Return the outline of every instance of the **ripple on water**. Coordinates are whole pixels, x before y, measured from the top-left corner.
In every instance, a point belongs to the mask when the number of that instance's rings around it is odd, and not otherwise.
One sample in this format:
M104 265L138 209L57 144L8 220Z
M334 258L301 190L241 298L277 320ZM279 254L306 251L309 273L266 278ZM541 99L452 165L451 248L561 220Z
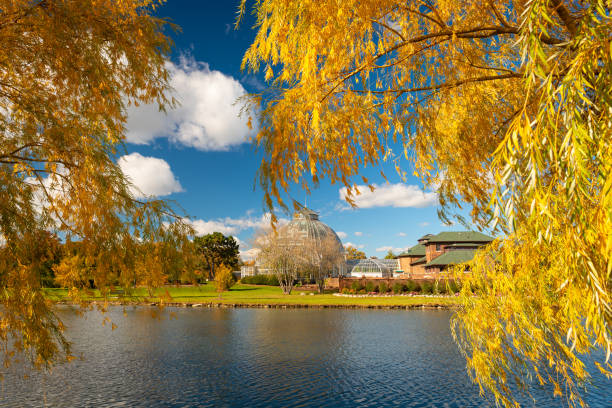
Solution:
M63 312L69 336L75 343L76 353L83 353L85 360L58 367L49 375L28 372L24 367L11 367L7 373L0 395L0 406L47 407L353 407L481 407L490 405L478 396L478 391L465 374L465 364L450 336L448 311L286 310L262 309L168 309L161 321L152 319L148 308L133 308L124 317L119 307L109 311L111 319L120 327L114 331L102 325L100 316L90 312L85 319ZM595 376L596 391L586 397L591 407L611 407L612 383L601 376ZM537 391L538 407L562 406L561 401L542 391ZM32 375L27 381L22 378L25 373ZM168 318L171 310L178 318Z

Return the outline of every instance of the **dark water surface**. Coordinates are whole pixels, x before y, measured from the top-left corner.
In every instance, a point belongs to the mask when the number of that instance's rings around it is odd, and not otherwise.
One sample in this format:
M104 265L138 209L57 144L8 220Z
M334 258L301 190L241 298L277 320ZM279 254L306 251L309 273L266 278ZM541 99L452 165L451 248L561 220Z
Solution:
M450 311L288 310L262 309L166 309L161 320L151 319L152 307L128 308L126 317L118 306L108 313L118 328L112 331L94 311L84 318L61 312L77 354L83 354L85 359L57 367L51 374L32 373L24 380L24 367L13 367L6 372L0 393L0 406L33 407L351 407L475 407L491 405L480 397L465 373L465 363L452 340L449 328ZM599 375L595 380L596 389L586 397L591 407L612 407L612 383ZM537 391L537 407L555 407L563 405L544 391Z

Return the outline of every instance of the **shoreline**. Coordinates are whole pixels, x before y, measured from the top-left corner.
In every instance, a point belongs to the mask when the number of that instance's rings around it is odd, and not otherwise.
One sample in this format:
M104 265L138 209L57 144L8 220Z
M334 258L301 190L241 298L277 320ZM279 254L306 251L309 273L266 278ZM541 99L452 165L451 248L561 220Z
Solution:
M436 303L430 303L402 305L342 304L328 304L272 303L247 303L225 302L142 302L132 302L110 301L106 302L96 301L90 301L89 305L104 304L111 306L137 306L160 307L201 308L248 308L271 309L354 309L399 310L455 310L459 308L459 305ZM67 301L55 301L54 304L65 305L78 306L78 303Z

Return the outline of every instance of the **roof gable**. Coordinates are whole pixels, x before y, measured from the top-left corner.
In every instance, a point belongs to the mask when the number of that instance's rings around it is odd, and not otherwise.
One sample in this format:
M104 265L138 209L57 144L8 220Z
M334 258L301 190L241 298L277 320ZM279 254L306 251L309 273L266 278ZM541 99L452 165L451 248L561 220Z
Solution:
M493 238L479 232L473 231L448 231L446 232L442 232L434 236L429 238L428 244L434 243L455 242L474 242L485 243L493 241Z
M472 260L474 256L476 251L472 250L463 249L461 250L455 250L447 252L433 259L425 265L425 267L434 266L441 266L454 265L464 263Z
M418 244L398 255L398 257L421 257L426 255L426 247L422 244Z

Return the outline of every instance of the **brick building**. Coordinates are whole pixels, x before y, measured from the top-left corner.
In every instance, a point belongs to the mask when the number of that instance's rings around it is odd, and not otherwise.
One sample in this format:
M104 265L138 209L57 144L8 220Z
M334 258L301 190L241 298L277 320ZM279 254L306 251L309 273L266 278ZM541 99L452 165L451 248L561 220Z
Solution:
M493 238L481 233L472 231L461 231L457 232L442 232L436 235L429 234L420 238L417 245L398 255L400 266L404 274L408 274L411 278L420 279L437 278L439 274L451 265L455 265L469 261L474 257L475 252L480 246L488 244Z

